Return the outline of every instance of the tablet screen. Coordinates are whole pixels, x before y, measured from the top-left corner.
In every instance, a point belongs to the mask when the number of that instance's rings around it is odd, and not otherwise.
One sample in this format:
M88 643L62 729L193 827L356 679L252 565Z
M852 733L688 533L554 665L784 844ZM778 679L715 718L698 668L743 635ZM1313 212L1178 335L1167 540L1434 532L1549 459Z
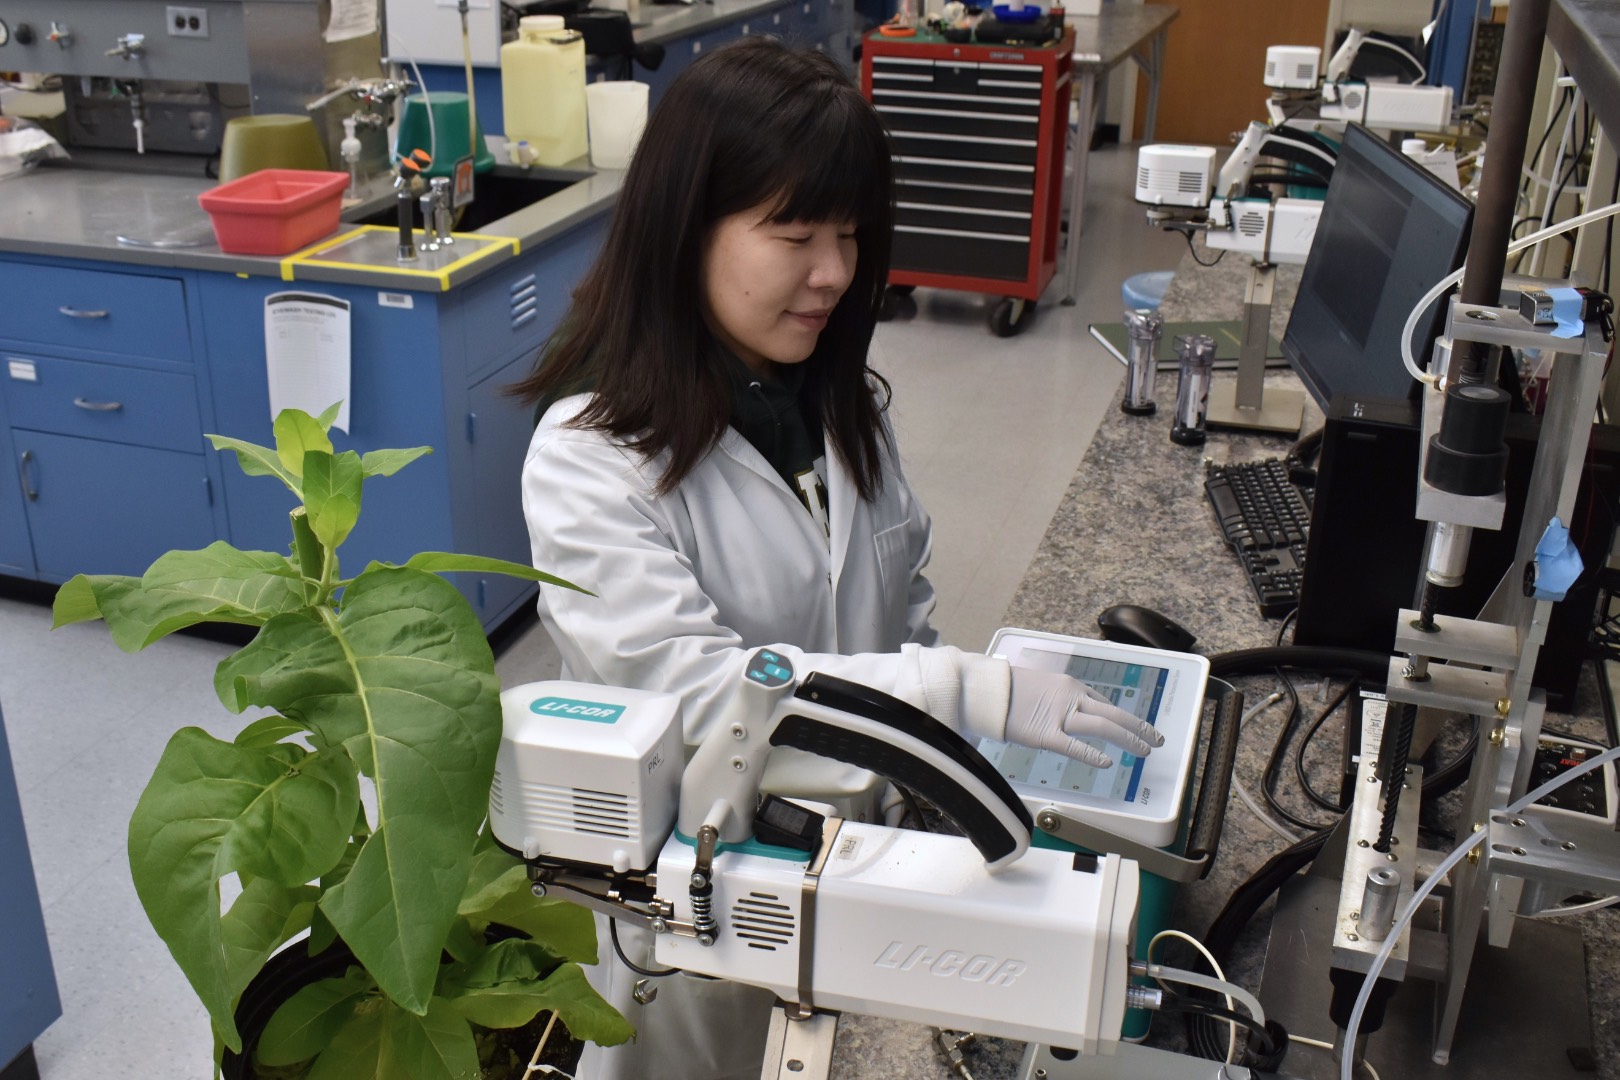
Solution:
M979 751L1009 780L1048 790L1075 793L1123 803L1135 802L1146 761L1098 738L1081 740L1101 749L1115 760L1110 768L1100 769L1057 753L990 739L981 740ZM1133 662L1076 655L1026 647L1017 655L1016 666L1065 673L1088 684L1113 703L1152 725L1156 725L1169 677L1168 669Z

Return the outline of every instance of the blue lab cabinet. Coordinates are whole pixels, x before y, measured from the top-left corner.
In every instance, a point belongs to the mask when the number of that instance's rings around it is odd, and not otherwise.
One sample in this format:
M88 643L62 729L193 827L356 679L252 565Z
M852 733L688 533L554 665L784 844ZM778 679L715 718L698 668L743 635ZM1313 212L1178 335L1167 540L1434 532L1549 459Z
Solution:
M138 574L165 550L201 548L220 538L239 548L286 552L293 495L272 478L246 476L203 437L215 432L266 445L273 443L264 347L264 300L274 292L303 291L339 297L351 305L350 429L332 434L340 451L429 446L434 451L396 475L368 481L360 524L340 553L345 574L358 573L371 559L398 562L422 550L455 551L530 562L518 480L532 427L530 410L502 392L526 372L600 245L611 213L606 211L546 240L479 277L442 292L213 272L7 255L0 258L0 295L8 296L8 317L0 323L0 434L13 464L0 480L0 572L57 584L78 573ZM456 581L490 630L534 596L534 586L499 576L463 574Z
M0 1072L31 1050L34 1040L62 1013L20 807L20 803L3 722L0 717L0 923L6 930L0 937Z

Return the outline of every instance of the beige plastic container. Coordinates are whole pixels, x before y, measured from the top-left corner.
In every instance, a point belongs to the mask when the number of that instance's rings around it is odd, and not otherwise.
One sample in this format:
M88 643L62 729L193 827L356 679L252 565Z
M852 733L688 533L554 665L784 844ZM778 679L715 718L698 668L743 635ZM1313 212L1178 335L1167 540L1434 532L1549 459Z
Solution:
M534 163L549 166L564 165L587 154L587 122L585 56L582 34L565 29L562 16L527 16L520 20L518 39L501 47L504 136L509 144L527 140L532 150Z
M648 113L649 84L630 81L604 81L590 84L586 87L591 165L600 168L622 169L627 168L645 125Z

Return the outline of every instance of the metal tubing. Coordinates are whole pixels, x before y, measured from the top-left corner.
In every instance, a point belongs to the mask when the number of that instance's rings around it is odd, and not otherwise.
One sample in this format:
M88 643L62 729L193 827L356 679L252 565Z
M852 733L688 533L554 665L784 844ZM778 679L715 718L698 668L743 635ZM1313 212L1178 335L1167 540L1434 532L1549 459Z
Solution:
M1426 582L1438 587L1453 588L1463 585L1473 529L1468 526L1437 522L1432 532L1426 572ZM1432 623L1432 612L1425 620Z

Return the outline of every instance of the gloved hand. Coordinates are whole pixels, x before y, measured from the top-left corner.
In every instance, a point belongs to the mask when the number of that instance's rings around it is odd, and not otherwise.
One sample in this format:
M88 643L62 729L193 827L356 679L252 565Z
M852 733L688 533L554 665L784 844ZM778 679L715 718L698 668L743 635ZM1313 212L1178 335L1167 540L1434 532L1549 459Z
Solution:
M1099 738L1138 756L1146 756L1152 748L1163 744L1163 736L1150 725L1111 703L1084 683L1065 674L1015 667L1011 668L1011 690L1006 726L1006 740L1059 753L1102 769L1113 765L1112 757L1080 739L1084 737Z

